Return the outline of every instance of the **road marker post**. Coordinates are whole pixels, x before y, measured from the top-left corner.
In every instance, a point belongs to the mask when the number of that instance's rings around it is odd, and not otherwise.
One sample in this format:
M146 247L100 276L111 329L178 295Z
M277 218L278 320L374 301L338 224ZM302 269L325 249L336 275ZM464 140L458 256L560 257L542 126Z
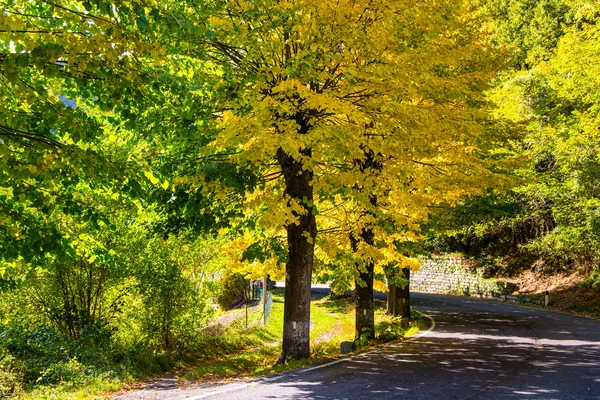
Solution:
M263 285L262 290L263 288L262 294L263 300L262 298L263 306L263 315L264 325L266 325L268 316L267 315L267 276L263 276Z

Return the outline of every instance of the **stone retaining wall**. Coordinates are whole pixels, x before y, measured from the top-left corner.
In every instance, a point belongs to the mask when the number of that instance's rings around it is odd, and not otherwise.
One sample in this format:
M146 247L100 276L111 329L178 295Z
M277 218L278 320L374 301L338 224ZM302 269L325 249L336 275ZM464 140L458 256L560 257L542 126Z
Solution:
M411 291L445 294L461 295L479 297L514 303L541 306L546 306L544 296L511 295L516 288L515 285L499 282L489 278L484 278L481 269L473 268L469 262L460 256L449 255L420 258L421 268L417 271L411 271Z
M421 266L419 270L411 272L411 290L423 292L446 294L453 294L483 297L495 297L505 295L505 285L492 279L486 279L482 277L481 269L470 268L468 263L461 256L435 256L431 258L422 258L420 261Z

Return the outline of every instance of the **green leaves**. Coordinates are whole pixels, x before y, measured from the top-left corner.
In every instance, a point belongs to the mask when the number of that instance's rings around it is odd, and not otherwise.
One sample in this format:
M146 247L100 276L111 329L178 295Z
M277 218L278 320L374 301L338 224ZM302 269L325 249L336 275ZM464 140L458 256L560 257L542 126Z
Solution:
M497 13L495 42L515 45L516 69L505 71L499 78L496 86L490 93L497 106L495 113L519 124L526 133L521 148L521 153L528 158L529 166L515 171L525 180L507 200L517 206L507 214L493 212L495 219L472 225L456 237L472 251L503 257L507 254L523 258L514 264L529 265L536 259L554 269L588 268L598 262L599 243L593 229L600 191L598 184L599 170L600 134L598 130L600 99L597 94L600 87L599 8L592 3L577 0L532 2L526 1L501 2L488 7ZM515 18L500 18L507 13L515 13Z

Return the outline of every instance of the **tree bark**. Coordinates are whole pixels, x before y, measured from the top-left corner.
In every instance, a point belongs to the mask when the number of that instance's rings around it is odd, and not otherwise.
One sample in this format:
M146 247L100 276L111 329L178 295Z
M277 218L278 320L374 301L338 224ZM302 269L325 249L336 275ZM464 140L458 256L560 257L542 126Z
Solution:
M359 269L359 279L355 280L356 305L355 316L355 340L358 340L361 336L366 335L371 338L374 338L375 331L374 316L374 301L373 290L374 264L372 260L369 260L364 263L363 269ZM361 238L367 245L374 245L374 234L371 228L362 231ZM358 243L355 239L352 240L353 250L356 251Z
M367 335L373 339L375 335L374 310L374 295L373 290L374 268L374 261L370 259L365 261L363 267L357 266L359 269L359 277L355 281L356 304L355 319L355 340L357 340L363 335ZM358 239L351 234L350 239L354 253L358 250L359 243L363 243L368 246L373 246L375 243L375 233L372 226L366 226L362 228ZM361 172L362 173L372 169L381 171L382 167L381 163L375 161L375 154L371 151L363 148L365 155L365 159L356 161ZM369 200L370 204L373 208L377 208L377 197L373 194L369 194ZM364 214L369 216L374 217L374 211L366 209ZM355 188L362 192L363 188L357 185Z
M303 213L293 213L299 222L286 225L288 248L288 258L286 266L284 313L284 319L282 351L278 363L286 363L291 359L302 359L310 356L310 311L312 267L313 266L315 238L317 233L316 222L313 212L313 202L314 198L312 180L313 176L312 172L303 168L303 164L287 154L280 148L276 154L285 180L285 194L302 206ZM302 150L303 155L311 157L311 149Z
M405 286L396 286L395 290L394 303L394 317L400 317L404 319L410 319L410 268L402 268L400 273L402 278L406 281Z
M386 311L386 315L393 315L394 311L395 297L395 286L392 284L388 284L387 304Z

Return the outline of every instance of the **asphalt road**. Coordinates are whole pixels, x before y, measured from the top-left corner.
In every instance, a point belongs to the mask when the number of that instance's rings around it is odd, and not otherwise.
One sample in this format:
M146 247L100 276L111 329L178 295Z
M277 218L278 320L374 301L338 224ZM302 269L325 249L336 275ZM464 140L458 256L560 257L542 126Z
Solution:
M413 307L430 316L435 322L432 329L407 342L392 344L378 350L315 367L310 367L251 381L217 386L192 387L185 390L151 390L129 394L127 398L200 400L205 399L484 399L600 399L600 321L537 309L466 298L426 294L412 294Z

